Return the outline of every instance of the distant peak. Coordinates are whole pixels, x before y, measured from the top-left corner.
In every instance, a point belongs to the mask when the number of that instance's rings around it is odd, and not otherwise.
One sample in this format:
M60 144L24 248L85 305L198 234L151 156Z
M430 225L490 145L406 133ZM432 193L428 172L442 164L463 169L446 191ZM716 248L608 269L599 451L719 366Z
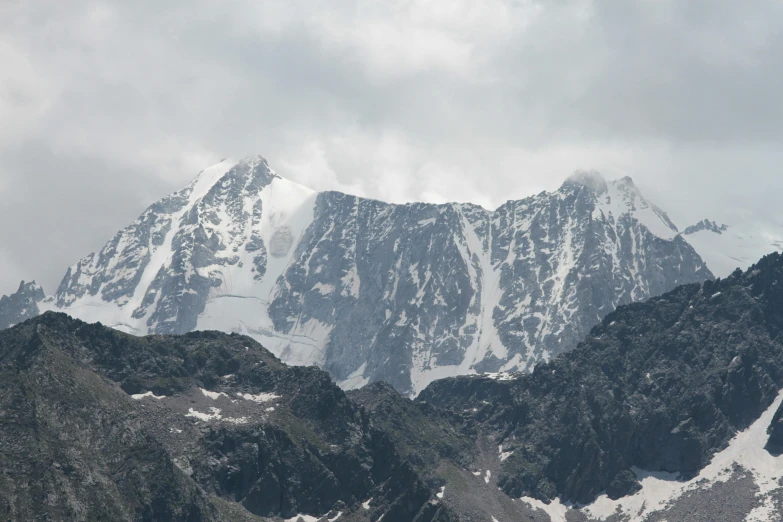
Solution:
M731 228L727 225L723 224L719 224L714 221L710 221L709 219L705 219L697 223L688 227L683 231L683 235L691 235L701 231L710 231L719 235Z
M563 187L572 186L582 186L587 188L597 194L601 194L607 191L607 183L604 177L599 172L590 170L592 171L577 171L573 174L564 182Z
M623 188L628 190L632 190L638 193L639 191L632 178L628 176L626 176L612 182L618 187Z
M270 183L277 175L269 166L265 158L260 155L251 155L238 160L230 157L224 159L218 163L200 172L189 188L191 192L191 199L195 201L206 195L218 183L231 177L240 180L249 186L260 188Z
M31 282L25 282L23 279L20 283L18 291L28 290L36 290L41 289L40 285L37 284L35 280L29 281Z
M261 154L255 154L257 155L252 155L244 157L235 162L238 165L248 165L252 166L263 165L261 164L269 166L267 161Z

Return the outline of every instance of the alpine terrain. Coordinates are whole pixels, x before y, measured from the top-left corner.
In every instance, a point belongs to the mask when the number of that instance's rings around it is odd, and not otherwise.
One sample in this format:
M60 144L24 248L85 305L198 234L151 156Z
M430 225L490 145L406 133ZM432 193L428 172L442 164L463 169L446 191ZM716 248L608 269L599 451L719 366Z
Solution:
M729 275L737 268L745 268L768 253L783 250L783 227L772 223L761 222L741 222L735 225L720 224L714 221L706 219L684 229L681 234L697 251L717 277L725 277Z
M51 311L0 332L0 512L9 520L69 520L323 522L445 522L490 520L500 522L595 522L774 521L783 516L783 256L774 254L726 279L682 286L657 298L624 306L609 314L574 350L537 365L533 372L461 376L437 380L412 401L381 381L345 393L319 368L286 365L250 337L211 331L138 337Z
M608 182L595 172L580 172L568 179L557 191L508 202L492 212L472 204L390 204L336 192L317 193L277 176L260 156L237 161L227 160L202 172L188 187L153 204L135 222L115 235L101 251L88 255L69 268L55 293L48 296L34 283L23 283L16 294L0 299L0 327L8 327L50 309L133 334L177 334L207 329L248 334L289 364L321 366L345 389L357 388L369 382L386 381L405 394L416 395L435 379L462 374L532 370L536 365L574 348L593 326L619 305L651 298L681 285L713 279L713 272L689 241L703 232L687 229L683 235L664 211L645 199L629 177Z

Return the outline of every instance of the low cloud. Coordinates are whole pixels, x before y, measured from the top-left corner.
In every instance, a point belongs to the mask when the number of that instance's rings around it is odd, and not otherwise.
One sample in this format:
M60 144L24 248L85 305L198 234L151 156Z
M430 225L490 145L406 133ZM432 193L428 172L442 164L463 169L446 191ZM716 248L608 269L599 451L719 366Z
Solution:
M783 134L783 106L779 102L783 72L783 6L777 1L616 2L493 0L484 2L419 0L315 3L303 0L165 1L74 0L69 2L5 2L0 5L0 120L0 220L0 259L6 259L0 292L14 290L20 278L37 278L51 292L68 265L100 245L157 198L186 184L200 170L224 157L262 153L280 174L317 189L336 189L390 201L472 201L488 207L556 187L575 169L597 169L612 177L629 175L681 223L703 218L779 220L777 196L783 188L778 148Z

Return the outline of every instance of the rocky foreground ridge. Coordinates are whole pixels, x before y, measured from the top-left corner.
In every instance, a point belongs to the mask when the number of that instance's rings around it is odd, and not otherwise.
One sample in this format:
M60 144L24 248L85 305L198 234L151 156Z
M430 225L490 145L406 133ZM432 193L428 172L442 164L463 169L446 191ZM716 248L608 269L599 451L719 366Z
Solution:
M403 521L418 520L577 521L778 520L783 512L781 438L783 360L783 256L775 254L725 279L684 286L646 302L623 306L605 318L575 350L536 367L532 373L448 378L431 384L415 401L404 397L387 384L375 383L346 394L319 368L287 366L247 336L211 332L137 337L49 312L0 333L0 511L12 519L34 519L46 513L53 519L180 520L339 520Z

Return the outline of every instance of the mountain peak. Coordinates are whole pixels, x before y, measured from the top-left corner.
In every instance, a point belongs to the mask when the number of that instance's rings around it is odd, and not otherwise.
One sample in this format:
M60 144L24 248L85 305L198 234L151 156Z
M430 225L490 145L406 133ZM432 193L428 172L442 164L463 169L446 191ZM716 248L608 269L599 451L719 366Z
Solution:
M628 176L625 176L621 178L613 181L612 184L621 189L641 195L641 194L638 188L635 184L632 178Z
M567 178L562 187L571 186L582 186L587 188L597 194L601 194L607 191L607 183L602 174L597 171L581 171L577 171Z
M28 282L22 280L17 291L17 292L28 291L39 291L44 292L41 286L37 284L35 280Z
M683 231L683 235L692 235L701 231L707 230L719 235L727 231L730 227L724 224L720 224L713 220L705 219L695 224L688 227Z
M252 155L238 159L231 157L223 159L218 163L200 172L188 187L191 202L197 201L208 194L218 183L227 181L231 178L236 179L248 187L262 188L270 183L272 179L279 177L269 166L265 158L260 155Z

